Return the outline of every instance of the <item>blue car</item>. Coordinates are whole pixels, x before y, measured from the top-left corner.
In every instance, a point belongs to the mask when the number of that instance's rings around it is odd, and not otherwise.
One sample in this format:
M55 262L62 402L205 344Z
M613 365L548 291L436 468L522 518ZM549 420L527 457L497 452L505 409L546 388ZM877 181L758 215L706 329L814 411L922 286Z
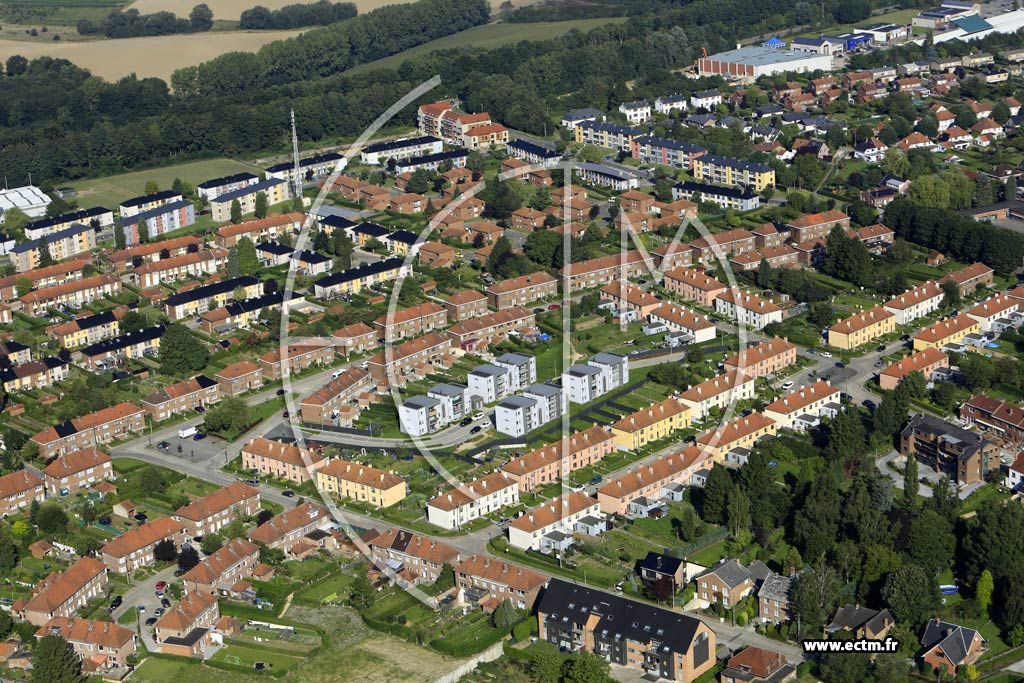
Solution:
M199 441L204 439L208 437L206 434L201 432L197 432L193 437L194 442L195 441Z

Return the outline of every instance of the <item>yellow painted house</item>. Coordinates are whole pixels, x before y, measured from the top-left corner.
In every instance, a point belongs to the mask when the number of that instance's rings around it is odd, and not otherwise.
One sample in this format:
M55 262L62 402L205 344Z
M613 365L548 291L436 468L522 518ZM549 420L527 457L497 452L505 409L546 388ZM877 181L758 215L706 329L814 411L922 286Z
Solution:
M691 407L671 397L662 401L624 417L612 426L611 430L615 437L619 450L637 451L647 444L667 437L674 432L691 425Z
M740 185L753 187L754 191L760 192L767 187L775 185L775 170L767 165L729 157L724 157L708 154L703 154L692 159L692 173L695 178L704 182L726 186Z
M873 308L858 312L838 322L829 328L828 341L830 345L840 349L849 350L870 342L879 337L892 332L896 330L896 316L880 306L874 306Z
M919 351L931 348L940 348L951 343L961 343L966 335L979 332L981 326L977 320L966 314L961 314L933 324L923 330L914 337L913 347L915 351Z
M323 492L332 494L336 496L369 503L379 508L386 508L399 502L406 497L407 487L405 480L393 473L370 466L339 459L335 459L322 468L316 471L316 480L318 488Z

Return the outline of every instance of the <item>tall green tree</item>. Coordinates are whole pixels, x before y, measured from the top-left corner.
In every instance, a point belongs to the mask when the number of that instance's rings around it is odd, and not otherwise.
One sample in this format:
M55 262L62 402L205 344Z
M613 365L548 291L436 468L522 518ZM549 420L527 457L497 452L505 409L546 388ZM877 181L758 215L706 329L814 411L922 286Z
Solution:
M85 683L86 679L81 673L81 661L71 648L66 640L60 636L46 635L35 642L33 649L33 663L30 680L34 683Z
M989 609L992 603L992 598L995 587L994 579L991 572L986 569L981 574L976 582L975 591L975 596L979 607L984 615L988 615Z
M38 267L46 267L54 264L54 259L51 253L49 243L45 236L40 238L37 244L38 256Z
M208 361L208 351L206 345L181 323L175 322L168 326L161 337L160 350L160 373L178 377L201 371L206 365Z
M918 565L908 564L897 569L888 576L882 591L883 598L890 608L897 622L907 625L916 630L941 606L941 597L937 583L931 573Z
M269 206L267 196L265 192L257 192L254 202L254 214L256 218L265 218L267 214Z
M240 202L236 199L231 202L230 209L230 221L234 224L238 224L242 222L242 208Z
M259 272L260 268L258 256L254 245L250 238L246 237L240 237L235 246L237 254L239 271L240 275L254 275Z
M904 485L903 490L904 504L908 506L915 506L917 503L917 499L920 483L918 477L918 464L916 458L913 454L906 455L906 462L903 480Z
M139 220L136 225L139 244L145 244L150 241L149 226L147 220Z
M724 524L727 520L727 505L734 486L731 476L726 468L721 466L714 466L709 474L703 491L701 513L703 520L712 524Z
M953 532L953 527L950 521L931 509L925 509L914 518L910 525L907 536L907 550L910 558L920 566L936 575L950 567L956 547L956 537Z
M120 251L126 247L126 240L123 225L115 224L113 228L113 233L115 248Z

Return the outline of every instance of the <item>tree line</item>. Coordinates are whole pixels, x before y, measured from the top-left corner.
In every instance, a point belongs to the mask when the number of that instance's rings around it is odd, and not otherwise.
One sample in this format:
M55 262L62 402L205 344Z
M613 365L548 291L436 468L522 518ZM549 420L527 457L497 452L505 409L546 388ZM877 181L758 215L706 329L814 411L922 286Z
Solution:
M193 6L188 18L180 18L171 12L163 11L147 14L140 14L137 9L115 10L98 22L87 19L80 20L77 24L77 31L83 35L101 34L109 38L122 38L194 33L209 31L213 26L213 12L206 3Z
M896 232L896 236L968 262L980 261L997 271L1005 273L1013 272L1024 261L1024 235L964 216L951 209L926 206L914 202L906 198L899 198L885 209L885 224Z
M172 74L171 83L176 94L184 97L242 92L336 74L357 65L391 55L432 40L487 22L491 16L487 0L421 0L412 4L387 6L333 25L310 31L296 37L270 43L254 53L242 52L227 53L202 64L179 69Z
M337 2L333 3L328 0L321 0L310 4L293 4L274 10L259 5L244 11L240 15L239 28L247 30L281 30L309 26L324 26L356 17L358 13L356 5L351 2Z

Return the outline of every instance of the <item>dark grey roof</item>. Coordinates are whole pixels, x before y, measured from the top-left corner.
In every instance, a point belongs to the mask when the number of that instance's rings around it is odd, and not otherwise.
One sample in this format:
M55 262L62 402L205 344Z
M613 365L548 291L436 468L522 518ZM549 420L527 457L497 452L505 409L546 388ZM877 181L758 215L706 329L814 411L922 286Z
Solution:
M653 639L660 642L659 653L685 653L689 651L701 622L697 619L668 610L553 578L549 583L540 600L537 610L550 623L561 622L565 619L576 624L588 623L596 615L599 621L591 627L596 632L647 644Z
M210 200L211 203L222 203L234 201L236 199L261 192L269 188L283 184L286 181L276 178L269 178L263 181L221 194Z
M234 183L257 178L255 174L247 172L240 173L213 179L207 180L197 185L198 189L210 189Z
M685 560L667 555L649 551L646 557L640 562L640 569L658 573L674 575Z
M363 153L385 152L395 150L404 149L410 147L436 143L442 141L440 139L432 136L420 136L420 137L382 142L369 145L362 150Z
M529 393L530 394L540 396L553 396L558 395L562 392L562 388L550 383L535 383L526 388L523 392L525 394Z
M910 420L902 432L902 436L908 436L914 431L939 437L959 450L958 460L967 462L982 446L984 442L981 436L935 417L922 414L915 414Z
M536 405L536 400L520 396L509 396L499 403L497 407L513 410L513 409L528 408Z
M409 406L417 408L432 408L437 406L440 404L438 400L427 396L412 396L403 401L403 406Z
M341 272L324 276L315 282L315 286L328 287L355 280L371 275L385 272L396 269L401 268L404 262L401 258L395 257L381 261L370 263L365 263Z
M120 207L132 207L177 196L180 194L172 190L164 190L148 195L140 196L128 199L120 203Z
M300 159L299 164L300 168L326 163L335 162L341 159L343 155L335 152L331 152ZM267 171L273 173L294 169L294 161L284 162L268 167Z
M238 287L248 287L259 284L259 279L247 275L201 286L169 296L163 302L168 306L177 306L187 303L201 300L205 298L232 291Z
M578 365L573 365L568 368L568 373L569 375L582 377L595 375L601 373L598 368L588 365Z
M523 353L511 352L502 355L495 360L496 363L503 363L509 365L519 365L529 363L533 357Z
M490 364L484 364L474 368L469 374L478 376L487 377L507 374L510 371L506 368Z
M886 621L893 622L893 617L888 610L876 610L856 605L844 605L838 609L830 624L826 628L827 632L832 633L845 630L854 631L866 626L872 631L876 633L883 628Z
M589 362L594 362L606 365L617 365L623 362L628 357L621 354L609 352L599 352L590 358Z
M467 387L457 383L444 383L435 385L428 390L428 394L438 394L444 396L449 396L454 397L463 395Z
M566 120L581 120L590 118L603 116L603 112L594 108L583 108L581 109L573 110L566 113L562 118Z
M950 660L955 664L962 662L969 652L971 643L978 634L975 630L950 623L937 620L930 620L927 625L921 641L923 647L930 649L937 645Z

